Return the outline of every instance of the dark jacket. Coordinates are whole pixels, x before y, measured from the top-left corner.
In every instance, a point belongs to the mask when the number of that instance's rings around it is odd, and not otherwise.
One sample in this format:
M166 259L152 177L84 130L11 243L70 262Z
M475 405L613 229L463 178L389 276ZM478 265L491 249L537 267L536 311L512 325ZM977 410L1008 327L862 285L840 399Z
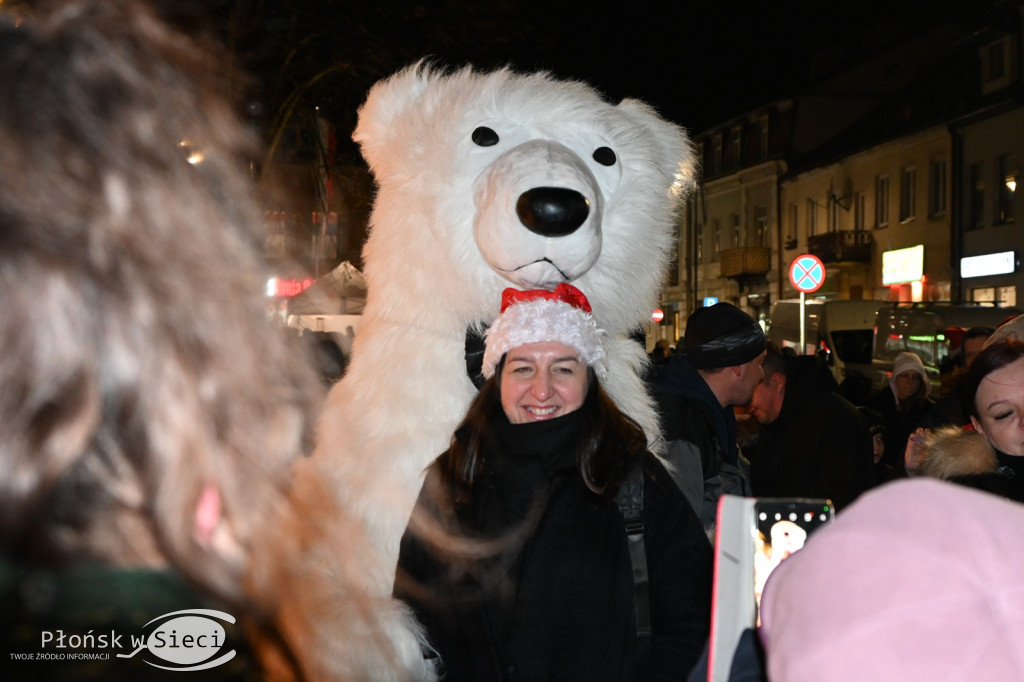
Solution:
M402 540L395 594L412 606L441 659L445 680L634 680L683 679L700 655L709 630L712 554L696 517L661 465L652 457L645 462L643 523L650 581L653 637L643 641L636 636L632 571L622 516L615 500L601 498L586 488L569 448L580 433L572 428L558 437L557 453L538 453L532 444L551 438L537 435L562 420L511 426L512 437L501 436L500 453L487 452L485 469L466 499L440 484L439 463L432 464L413 515L421 515L464 537L499 540L497 553L480 559L443 557L408 529ZM540 454L536 467L528 463Z
M829 372L814 355L786 359L787 375L783 404L777 420L762 427L757 454L751 461L751 485L754 495L760 497L802 497L831 499L836 509L842 509L874 484L872 438L865 420L853 405L834 391L835 383Z
M873 396L870 407L878 412L883 416L885 427L885 451L881 460L892 467L899 477L906 477L904 460L904 455L908 439L923 422L925 417L934 405L934 401L927 396L904 411L898 409L895 397L890 386L886 385Z
M963 390L958 383L952 391L935 399L934 404L921 420L920 426L929 429L935 429L943 426L950 425L961 427L970 423L970 418L963 412Z
M718 498L723 494L749 496L751 492L748 481L748 464L736 444L736 420L732 407L723 407L696 369L681 353L672 356L669 365L650 377L649 387L656 400L666 443L666 457L673 477L691 505L697 512L706 531L710 532L715 526Z

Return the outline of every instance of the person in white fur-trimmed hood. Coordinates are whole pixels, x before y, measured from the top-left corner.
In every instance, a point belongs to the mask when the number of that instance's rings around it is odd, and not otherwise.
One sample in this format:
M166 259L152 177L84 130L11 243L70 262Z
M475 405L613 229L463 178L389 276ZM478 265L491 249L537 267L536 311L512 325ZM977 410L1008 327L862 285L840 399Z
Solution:
M869 406L883 416L885 423L885 450L881 459L900 477L906 477L903 456L908 440L934 405L934 401L929 396L931 386L928 374L919 356L911 352L901 352L896 356L889 383L874 395Z
M401 545L395 594L413 607L439 657L445 680L513 679L616 680L683 677L700 656L709 628L712 553L698 518L661 464L647 450L643 429L615 406L600 385L606 371L603 332L595 325L586 296L571 284L561 284L554 290L504 291L501 315L488 330L483 365L487 379L453 437L449 449L432 464ZM642 508L627 534L620 491L639 480ZM634 582L636 531L641 528L640 550L648 582Z

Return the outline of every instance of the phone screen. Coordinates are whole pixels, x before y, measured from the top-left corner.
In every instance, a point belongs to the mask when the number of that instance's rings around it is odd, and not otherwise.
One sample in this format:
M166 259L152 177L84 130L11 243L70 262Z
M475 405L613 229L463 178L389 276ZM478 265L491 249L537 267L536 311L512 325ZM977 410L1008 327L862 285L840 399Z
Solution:
M783 560L803 547L809 534L822 525L834 520L834 511L831 504L824 500L779 499L762 498L755 501L753 511L754 569L753 573L755 606L758 626L760 623L760 601L762 590L769 575Z
M729 678L730 667L741 633L759 624L761 590L773 569L788 557L803 547L809 535L834 519L834 512L830 501L823 499L793 498L758 498L722 495L719 501L716 529L712 614L708 672L708 682L726 682Z

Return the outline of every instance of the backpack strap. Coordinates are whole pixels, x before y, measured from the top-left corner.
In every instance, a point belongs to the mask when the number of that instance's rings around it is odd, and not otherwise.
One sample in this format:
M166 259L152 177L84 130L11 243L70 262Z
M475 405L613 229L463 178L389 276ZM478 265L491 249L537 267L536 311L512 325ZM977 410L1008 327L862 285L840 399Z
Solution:
M631 561L634 586L634 605L638 638L649 638L652 633L650 607L649 580L644 539L644 527L641 516L643 509L644 488L641 463L637 462L632 467L620 487L617 497L617 502L623 517Z

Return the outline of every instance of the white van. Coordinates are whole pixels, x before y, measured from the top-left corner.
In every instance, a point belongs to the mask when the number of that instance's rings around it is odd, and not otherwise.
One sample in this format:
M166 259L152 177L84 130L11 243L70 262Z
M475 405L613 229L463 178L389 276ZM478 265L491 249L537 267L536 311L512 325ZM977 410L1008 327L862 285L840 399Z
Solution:
M805 302L805 326L804 347L800 349L799 300L783 300L773 304L767 334L768 340L778 346L793 348L799 354L818 354L826 361L837 381L842 383L848 374L856 373L869 378L873 377L872 356L874 338L875 318L879 309L892 305L884 301L870 300L810 300Z

